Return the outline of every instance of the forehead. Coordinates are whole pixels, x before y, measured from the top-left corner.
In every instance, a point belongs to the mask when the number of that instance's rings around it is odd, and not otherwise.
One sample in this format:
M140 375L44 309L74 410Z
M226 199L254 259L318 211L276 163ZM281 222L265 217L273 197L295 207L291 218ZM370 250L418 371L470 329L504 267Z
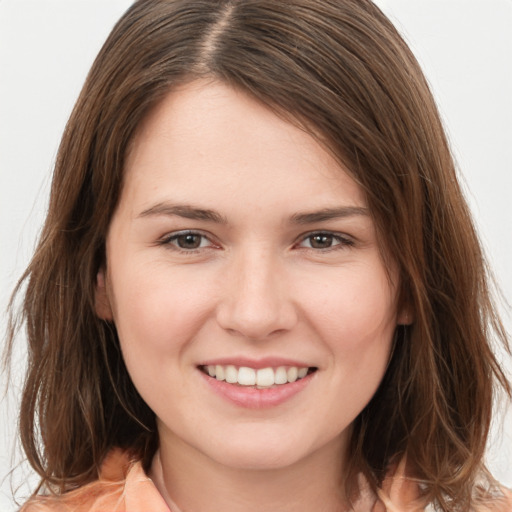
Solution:
M190 201L192 196L195 201L214 202L217 208L228 201L246 200L248 205L270 207L274 204L300 200L305 208L317 208L321 205L336 206L341 202L349 206L363 206L365 202L364 194L340 164L307 132L278 116L268 108L244 93L217 82L195 81L172 91L153 110L142 123L132 143L127 158L125 172L125 188L122 199L138 203L156 199L166 200L168 195L177 201Z

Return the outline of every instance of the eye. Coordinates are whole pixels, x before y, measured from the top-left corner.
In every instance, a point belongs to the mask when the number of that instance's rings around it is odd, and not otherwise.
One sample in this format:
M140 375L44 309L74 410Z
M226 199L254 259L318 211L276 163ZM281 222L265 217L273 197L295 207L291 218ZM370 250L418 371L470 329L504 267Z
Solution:
M199 249L211 247L214 245L204 234L193 231L183 231L181 232L171 234L162 239L160 243L163 245L167 245L182 251L193 251Z
M302 247L310 249L325 250L340 248L353 245L353 242L349 239L338 234L327 232L318 232L316 233L311 233L304 237L298 245Z

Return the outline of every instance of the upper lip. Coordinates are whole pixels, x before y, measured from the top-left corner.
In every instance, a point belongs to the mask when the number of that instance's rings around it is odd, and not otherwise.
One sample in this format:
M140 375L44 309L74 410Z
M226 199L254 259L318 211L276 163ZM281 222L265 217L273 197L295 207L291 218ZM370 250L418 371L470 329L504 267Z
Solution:
M216 358L203 361L197 366L202 366L219 365L224 366L231 365L239 367L247 367L257 369L266 368L270 367L275 368L282 366L291 366L301 368L309 368L314 366L310 364L288 358L278 357L269 357L254 359L241 356L243 357L232 357Z

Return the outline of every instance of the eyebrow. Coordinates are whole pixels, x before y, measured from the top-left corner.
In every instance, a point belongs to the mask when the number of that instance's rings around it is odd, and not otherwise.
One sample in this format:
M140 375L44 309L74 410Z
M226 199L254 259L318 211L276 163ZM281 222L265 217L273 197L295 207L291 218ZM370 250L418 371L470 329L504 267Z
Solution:
M186 204L171 204L166 202L162 202L142 211L137 217L141 218L155 216L177 216L193 220L197 220L208 221L220 224L228 224L228 220L223 216L214 210L201 208ZM304 225L336 219L357 216L369 216L368 208L352 206L344 206L336 208L327 208L311 212L298 212L291 216L290 220L292 224Z
M214 210L199 208L192 205L184 204L179 205L166 203L159 203L141 212L138 216L139 218L162 215L165 216L177 216L189 219L208 221L221 224L227 224L227 219L215 211Z
M302 225L326 221L335 219L344 218L355 216L369 216L369 211L366 207L347 206L336 208L327 208L312 212L301 212L294 214L291 218L292 223Z

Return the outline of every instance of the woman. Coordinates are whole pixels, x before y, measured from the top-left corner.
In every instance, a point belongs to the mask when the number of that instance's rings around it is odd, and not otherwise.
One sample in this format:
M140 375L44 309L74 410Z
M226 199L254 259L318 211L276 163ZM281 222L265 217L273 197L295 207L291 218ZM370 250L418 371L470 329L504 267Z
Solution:
M423 510L431 504L443 510L508 510L510 499L485 470L482 462L495 388L511 389L489 346L490 331L508 344L489 297L485 266L433 99L415 59L392 25L370 1L238 2L137 1L119 21L94 64L64 135L55 171L48 216L36 254L24 278L28 282L24 306L30 345L30 362L21 415L21 436L29 460L42 477L43 489L56 495L32 498L25 510L362 510Z

